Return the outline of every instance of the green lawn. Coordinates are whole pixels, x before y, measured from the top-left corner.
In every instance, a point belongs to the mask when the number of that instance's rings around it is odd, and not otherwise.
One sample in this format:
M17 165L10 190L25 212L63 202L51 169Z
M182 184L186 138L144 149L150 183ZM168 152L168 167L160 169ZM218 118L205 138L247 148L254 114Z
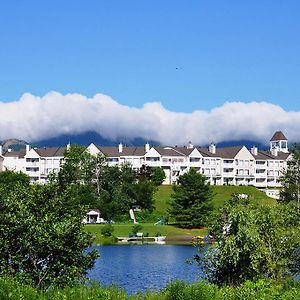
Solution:
M267 197L265 193L252 186L211 186L214 194L213 199L213 204L216 211L224 204L225 200L230 199L231 195L235 193L240 194L247 194L250 196L250 200L258 203L272 205L276 205L276 200ZM155 236L157 234L165 235L169 237L182 235L189 236L203 236L207 234L207 228L187 230L187 229L176 228L175 226L165 225L156 226L152 223L141 223L142 227L142 232L147 233L151 236ZM158 215L162 215L167 216L168 203L172 193L172 185L163 185L159 187L154 196L155 202L155 213ZM101 237L101 228L105 225L96 225L86 225L86 230L94 235L96 244L113 243L113 239ZM114 229L113 236L128 236L132 231L133 224L113 224Z
M232 194L248 194L250 198L250 200L254 201L255 203L262 204L274 205L278 202L274 199L270 198L262 191L252 186L212 186L213 192L214 192L213 203L216 209L220 208L224 204L225 200L231 199L230 198Z
M213 202L215 209L219 209L224 204L225 200L230 199L231 195L235 193L240 194L248 194L252 200L257 203L273 205L277 204L275 199L270 198L263 192L252 186L212 186L213 194L214 192ZM172 192L172 185L161 185L158 189L154 196L155 202L155 207L157 212L162 215L167 215L168 202L170 199Z
M154 196L155 204L155 209L159 215L166 215L167 210L168 206L168 201L169 201L173 190L172 189L172 185L160 185Z
M141 223L142 228L141 232L150 234L148 236L154 236L158 234L169 237L174 236L178 236L182 235L189 236L196 236L200 235L203 236L207 234L207 230L205 228L199 229L186 229L178 228L174 226L166 225L162 225L156 226L152 223ZM94 224L92 225L85 225L85 229L92 234L95 238L95 243L98 244L105 242L105 239L101 235L101 228L106 225L98 224ZM113 235L116 236L122 236L127 237L132 231L133 224L114 224L113 226L114 230ZM108 244L111 241L107 240Z

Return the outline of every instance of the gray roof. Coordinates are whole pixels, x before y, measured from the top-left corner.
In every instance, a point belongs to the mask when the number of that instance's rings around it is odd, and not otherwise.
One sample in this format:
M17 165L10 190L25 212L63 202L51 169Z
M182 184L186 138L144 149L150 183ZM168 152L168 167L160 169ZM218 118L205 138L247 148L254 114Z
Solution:
M140 157L145 155L146 151L145 152L145 147L129 147L123 146L122 152L119 152L119 147L106 147L96 146L105 156L110 157L130 156L138 156Z
M286 160L290 154L291 153L278 152L278 155L276 156L272 155L270 151L258 151L258 153L257 155L253 155L256 160L272 160L270 159L279 160Z
M55 157L60 156L58 157L63 157L66 150L66 147L50 147L46 148L34 148L35 151L42 157Z
M3 157L13 157L24 158L25 154L26 154L26 150L24 149L22 149L18 151L5 151L7 152L3 153Z
M282 131L276 131L270 141L274 141L285 140L287 141L288 140L285 136Z
M218 157L226 159L233 159L243 147L244 146L235 146L231 147L224 147L220 148L216 147L216 153L214 153L214 154L209 151L208 148L198 148L199 152L204 156L209 157Z
M154 147L155 150L160 154L164 156L185 156L185 154L181 152L178 148L174 147Z
M66 147L50 147L48 148L33 148L33 150L37 152L37 154L41 157L63 157L66 150ZM3 155L3 156L8 157L13 157L24 158L25 154L26 156L26 150L24 149L22 149L18 151L6 151Z

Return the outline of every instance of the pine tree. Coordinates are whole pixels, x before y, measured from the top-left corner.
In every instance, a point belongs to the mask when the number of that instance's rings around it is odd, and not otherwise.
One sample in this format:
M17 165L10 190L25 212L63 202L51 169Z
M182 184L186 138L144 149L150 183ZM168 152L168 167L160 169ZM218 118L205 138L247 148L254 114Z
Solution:
M178 185L174 185L173 188L174 193L172 195L169 213L171 217L173 217L178 226L186 228L200 227L206 225L209 215L212 210L212 206L211 201L213 195L209 184L206 177L198 173L193 168L190 171L179 177L178 181Z

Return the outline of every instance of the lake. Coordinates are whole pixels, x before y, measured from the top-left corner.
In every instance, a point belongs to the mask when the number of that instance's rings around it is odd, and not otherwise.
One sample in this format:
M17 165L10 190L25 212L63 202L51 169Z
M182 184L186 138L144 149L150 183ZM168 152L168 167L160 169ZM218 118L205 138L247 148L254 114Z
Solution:
M139 291L152 290L159 290L164 287L172 280L179 279L188 282L193 282L199 280L201 273L199 267L195 264L189 264L185 261L192 258L197 252L197 248L187 245L124 245L120 246L114 245L105 245L101 246L93 246L88 249L93 250L97 250L101 256L96 262L94 268L89 272L88 277L99 282L104 286L114 284L125 289L129 295Z

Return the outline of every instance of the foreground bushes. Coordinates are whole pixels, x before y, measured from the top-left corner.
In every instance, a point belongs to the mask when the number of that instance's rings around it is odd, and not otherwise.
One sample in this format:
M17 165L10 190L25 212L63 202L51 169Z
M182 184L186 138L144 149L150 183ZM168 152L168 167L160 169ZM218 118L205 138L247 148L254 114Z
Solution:
M67 287L63 289L55 289L45 292L41 292L29 286L21 285L10 279L1 278L0 281L0 300L62 300L60 299L71 300L124 300L128 299L135 300L210 300L215 299L222 300L245 299L249 300L264 299L300 299L300 282L288 281L281 283L277 283L271 280L262 280L255 282L248 281L237 287L226 286L224 287L217 287L216 285L208 284L203 281L193 284L187 284L179 281L171 283L159 293L155 292L142 293L131 296L126 295L125 291L116 287L103 288L96 284L88 286L82 285L71 287Z

